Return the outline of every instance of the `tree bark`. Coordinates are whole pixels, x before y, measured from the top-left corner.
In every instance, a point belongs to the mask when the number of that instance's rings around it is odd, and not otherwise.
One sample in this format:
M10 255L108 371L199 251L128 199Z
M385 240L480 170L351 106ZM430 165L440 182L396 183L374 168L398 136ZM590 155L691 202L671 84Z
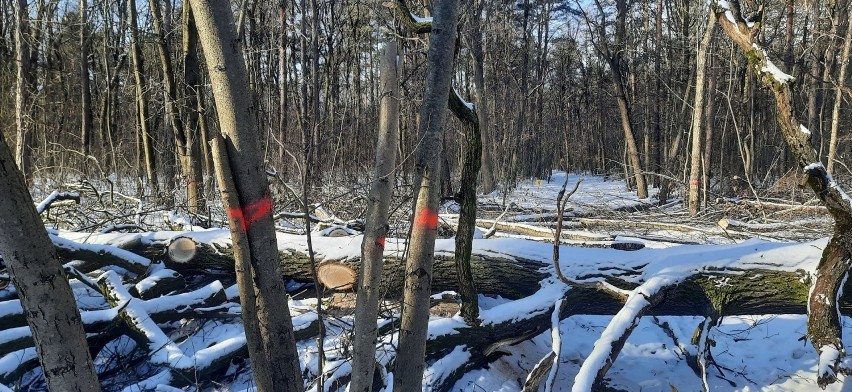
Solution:
M835 87L835 98L832 113L830 138L826 169L830 173L834 173L834 165L837 155L838 133L840 122L840 111L841 107L843 90L845 85L850 54L850 49L852 49L852 12L848 12L850 19L847 24L842 53L838 65L840 69L838 78Z
M750 65L762 86L773 93L776 103L777 123L789 149L795 158L798 165L805 170L807 183L825 205L835 221L835 233L829 244L824 250L816 272L816 278L809 296L808 336L820 356L817 378L818 385L822 388L835 381L841 354L845 349L840 341L841 331L837 315L838 305L834 299L838 298L840 284L848 275L848 261L852 254L852 206L848 202L848 197L834 182L818 158L816 151L811 147L810 140L811 133L804 131L795 114L790 83L792 78L784 74L774 66L760 44L754 39L759 23L750 28L742 17L739 2L734 0L727 4L716 1L717 13L722 15L720 19L722 28L747 56ZM725 14L734 16L735 22L729 21Z
M466 322L470 324L476 324L479 317L478 293L475 281L472 274L471 266L472 241L476 227L477 201L477 179L481 165L482 143L478 113L464 103L454 90L450 98L450 106L464 124L464 158L460 183L460 190L455 196L456 200L461 206L455 240L455 258L458 277L458 291L462 301L461 313Z
M688 195L688 204L690 215L694 216L698 214L700 205L701 165L702 156L701 141L701 126L702 116L704 109L704 94L706 67L707 50L710 45L716 23L716 16L712 9L708 10L709 20L703 37L698 50L696 65L696 84L693 108L693 114L691 126L692 143Z
M30 68L30 50L27 38L29 30L29 8L26 0L16 0L14 4L15 18L16 86L15 113L16 137L15 162L25 177L28 178L30 174L28 149L29 139L29 126L27 118L30 95L28 77L31 73Z
M459 13L458 0L444 0L434 3L434 15L428 52L426 86L423 98L418 136L422 141L418 147L415 167L414 196L415 203L414 220L410 243L410 251L405 274L405 288L398 354L395 367L394 392L420 390L423 377L425 344L429 314L429 298L431 294L431 283L435 241L437 232L441 158L442 154L441 145L444 122L452 77L453 56L456 42L456 29Z
M232 230L240 230L247 239L257 298L257 312L261 333L264 358L252 358L260 391L302 391L303 387L286 292L276 259L277 251L271 200L259 142L263 138L254 125L254 107L251 101L252 94L245 89L248 84L241 46L237 38L232 12L226 0L193 0L191 2L213 89L221 129L227 140L227 151L241 208L229 210Z
M649 197L646 180L644 176L631 120L630 104L627 100L627 91L624 82L625 74L623 53L625 48L628 7L627 0L616 0L617 13L615 23L615 41L611 49L607 46L604 28L599 29L600 42L604 43L605 56L613 74L612 80L616 98L621 126L624 133L627 157L637 189L637 195L641 200ZM598 0L594 0L601 13L605 19L602 6Z
M474 64L474 96L477 107L477 114L481 136L481 144L486 147L482 150L481 168L482 188L483 194L489 194L496 188L491 147L491 131L489 127L488 106L485 77L483 33L481 20L485 7L486 0L477 0L474 7L471 7L472 13L470 19L470 32L468 36L468 40Z
M358 294L356 300L355 323L355 336L353 346L353 366L350 390L354 392L371 391L373 380L377 333L376 321L378 312L378 304L382 294L381 285L385 244L388 231L388 216L392 194L398 144L399 102L400 98L398 48L394 38L389 38L386 42L381 64L381 97L379 135L376 154L375 175L370 192L365 220L366 227L361 248L362 257L361 270L358 275Z
M81 108L82 112L81 123L81 151L84 156L88 155L91 142L90 140L93 126L92 100L90 87L89 74L89 65L88 14L88 5L87 0L80 0L80 65L81 99Z
M201 88L199 63L197 54L198 46L198 35L190 2L186 2L183 6L183 45L184 102L183 106L185 115L184 128L186 143L184 174L186 178L187 200L187 210L192 214L204 213L205 205L202 166L201 145L207 141L200 138L199 125L199 92Z
M131 44L131 55L132 57L135 86L135 100L137 112L137 120L139 127L139 133L142 144L142 153L144 156L144 168L151 191L153 195L159 195L159 187L153 145L153 138L149 129L147 100L145 92L145 78L142 53L139 38L136 6L134 1L128 1L128 11L130 24Z
M0 200L0 252L9 269L27 315L27 319L49 389L53 391L101 391L88 347L74 296L58 258L57 254L50 241L28 191L22 174L16 169L12 155L4 139L0 136L0 188L3 194Z

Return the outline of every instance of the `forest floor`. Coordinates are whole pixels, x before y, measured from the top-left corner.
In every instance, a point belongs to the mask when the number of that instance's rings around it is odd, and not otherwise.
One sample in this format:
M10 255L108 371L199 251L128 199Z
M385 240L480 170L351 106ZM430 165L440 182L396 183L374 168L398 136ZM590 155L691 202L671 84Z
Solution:
M806 337L806 316L781 314L724 316L707 333L705 344L712 360L703 375L690 361L701 347L690 343L705 316L644 316L626 306L616 316L575 315L562 319L556 316L551 328L525 340L499 346L501 354L482 362L478 352L462 344L429 360L424 381L424 390L481 391L521 391L530 371L551 352L558 352L558 360L539 387L568 392L576 382L589 381L583 364L599 357L594 345L603 346L612 331L631 324L621 319L636 316L636 326L606 377L606 385L614 390L635 391L763 390L772 391L814 391L819 357ZM728 275L748 270L777 271L806 277L814 271L831 230L831 219L812 201L803 204L773 200L711 197L704 213L693 219L676 200L659 208L654 200L637 200L621 180L571 174L566 177L569 190L582 178L578 191L569 198L559 259L563 274L573 279L594 283L613 276L628 285L623 294L655 293L699 273L711 273L717 287L728 285ZM143 257L127 251L169 242L174 237L188 237L221 253L231 245L227 229L204 229L186 224L183 230L97 233L51 229L53 242L67 247L105 253L143 265L147 272L135 274L112 264L84 270L110 290L129 290L134 297L163 281L164 276L182 275L187 283L159 298L134 299L114 307L83 278L71 281L85 320L107 311L122 312L124 305L151 316L142 326L153 332L147 346L120 332L99 331L102 341L95 360L106 390L167 390L240 391L252 388L251 369L244 352L245 339L240 320L233 274L223 269L193 273L189 269L177 273L154 257ZM492 194L480 198L479 231L487 237L474 240L474 256L539 263L542 277L535 292L522 298L480 294L481 326L499 326L554 312L555 304L572 288L555 278L552 259L555 201L567 174L555 171L550 181L529 180L521 183L510 195ZM21 334L21 325L3 325L4 315L15 313L14 286L0 290L0 380L13 388L44 390L39 371L33 364L34 349L7 343ZM326 390L345 390L354 297L350 291L326 296ZM307 387L312 388L318 360L316 341L309 329L316 328L316 301L309 286L291 281L287 286L296 294L290 305L298 335L303 338L298 344ZM329 237L313 232L313 245L319 262L358 259L362 236ZM469 326L457 315L453 294L445 292L430 321L429 340L464 333ZM307 253L305 235L278 233L279 250L295 254ZM385 366L393 360L395 336L390 330L381 336L376 360ZM397 301L386 301L379 325L393 323L399 310ZM405 240L387 240L386 257L399 257L405 249ZM457 218L455 206L448 202L443 208L441 220L450 228ZM443 238L436 243L436 255L452 256L453 239ZM843 317L845 345L852 350L852 319ZM171 356L158 355L165 350L192 363L193 374ZM851 390L841 379L827 388L832 391ZM162 315L168 308L186 311L176 316ZM385 373L387 384L392 384L393 373Z

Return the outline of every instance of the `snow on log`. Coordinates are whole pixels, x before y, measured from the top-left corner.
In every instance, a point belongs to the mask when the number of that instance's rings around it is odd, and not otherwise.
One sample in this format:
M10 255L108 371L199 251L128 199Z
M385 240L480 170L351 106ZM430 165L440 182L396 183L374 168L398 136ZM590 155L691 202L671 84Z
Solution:
M72 201L79 205L80 201L80 194L72 192L63 192L53 191L51 194L36 206L36 211L40 214L51 208L51 207L55 202L60 201L67 200Z
M246 357L247 351L244 334L235 336L211 346L204 350L200 350L191 356L185 354L159 327L149 312L164 309L171 309L177 311L188 303L207 297L204 292L216 291L224 301L225 294L221 284L217 281L201 290L170 297L163 297L150 301L145 301L132 297L117 274L113 270L103 274L98 280L111 306L123 308L120 313L120 317L129 328L129 336L148 352L150 363L157 365L164 365L183 377L174 377L175 382L185 382L198 379L206 379L229 365L234 356Z
M500 348L530 339L547 331L552 327L553 304L556 298L564 298L565 308L558 313L560 320L576 315L614 315L621 311L624 305L621 299L611 292L592 288L580 287L568 288L560 283L561 290L554 284L546 284L537 294L500 305L482 312L483 324L474 327L461 323L449 329L443 326L440 333L433 333L437 327L430 326L430 339L427 343L426 353L427 361L433 361L446 355L458 346L465 345L473 358L459 370L460 374L485 366L501 355ZM721 315L786 314L805 314L807 309L806 301L810 283L805 271L751 270L734 269L705 271L691 276L665 292L656 305L645 310L646 316L659 316L710 315L718 310ZM847 283L846 295L841 299L842 314L852 315L852 284ZM457 379L447 378L435 390L450 390Z
M90 272L107 265L112 265L120 267L130 272L140 275L146 273L151 263L150 259L144 257L123 249L112 246L105 245L85 244L77 242L52 234L49 235L55 247L61 260L66 263L70 262L75 268L83 272Z
M547 265L540 261L491 253L476 253L472 255L471 266L474 278L480 285L480 294L500 295L507 298L518 298L532 294L540 288L539 282L548 275L540 270ZM355 285L360 267L360 252L359 248L349 249L352 244L360 245L360 237L317 237L313 240L327 246L322 249L339 248L340 252L321 251L324 258L318 266L319 279L328 289L347 290ZM195 241L195 255L190 261L178 263L168 259L164 260L167 267L185 273L210 269L233 270L233 253L231 248L219 244L207 243L190 239L188 232L181 242ZM279 261L284 278L304 282L311 282L310 261L305 250L299 246L287 244L289 249L282 247L279 240ZM435 291L457 290L458 285L456 268L452 252L436 253L433 273L432 286ZM403 284L405 263L396 252L386 252L382 283L384 290L391 296L401 295ZM157 241L145 244L139 241L130 241L128 249L151 258L163 257L171 241Z
M186 286L186 282L183 276L174 270L164 268L150 274L130 288L132 294L136 295L140 298L146 300L151 299L184 289Z

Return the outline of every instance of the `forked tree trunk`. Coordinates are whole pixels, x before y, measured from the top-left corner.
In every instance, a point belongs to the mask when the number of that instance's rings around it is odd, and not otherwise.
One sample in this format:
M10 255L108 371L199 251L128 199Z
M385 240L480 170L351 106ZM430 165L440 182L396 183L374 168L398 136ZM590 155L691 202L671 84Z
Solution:
M620 120L626 143L627 155L637 189L637 196L641 199L649 198L647 185L642 168L631 120L630 106L627 100L627 92L624 83L625 71L623 65L624 61L623 54L626 38L626 21L628 10L627 0L616 0L617 13L615 24L616 28L615 43L612 50L608 56L608 61L613 74L613 84L620 116ZM596 3L600 9L600 3ZM604 29L600 33L604 35ZM607 39L603 35L601 39Z
M426 87L423 97L418 136L421 141L418 149L415 170L415 198L414 221L410 243L410 252L405 274L405 289L399 343L394 374L394 392L420 390L423 377L425 345L429 314L429 300L431 293L431 276L438 222L438 207L440 187L441 145L444 122L452 77L452 68L459 11L458 0L444 0L434 3L434 13L428 53Z
M55 250L36 211L22 175L16 168L12 155L4 139L0 136L0 228L0 253L8 267L23 306L49 390L54 391L100 391L100 386L88 347L76 301Z
M708 13L709 19L705 32L699 47L696 62L696 84L693 108L693 114L691 126L692 143L688 195L688 206L690 215L694 216L698 214L700 200L701 170L702 151L701 144L701 127L702 115L704 111L704 87L705 83L707 50L710 44L716 24L716 15L711 8Z
M165 20L161 14L159 0L149 0L153 24L162 73L166 116L171 127L182 176L186 182L189 211L196 214L199 210L199 200L201 189L200 147L193 148L190 144L193 140L192 129L182 121L178 105L177 84L166 36L169 30L168 21L172 15L166 15ZM198 83L197 62L197 57L194 52L197 46L197 34L190 8L186 8L183 14L184 32L183 53L185 62L184 67L185 74L188 78L185 82L189 90L194 87L193 83ZM197 123L190 113L195 106L189 106L190 101L183 109L187 114L187 119L194 122L190 125L195 127Z
M255 285L257 317L262 342L249 342L250 346L262 348L261 352L250 352L258 389L265 392L279 391L292 392L303 390L299 361L284 283L276 260L278 254L272 213L272 204L259 143L262 137L255 125L251 92L247 91L248 82L241 46L238 41L232 12L228 0L192 0L191 3L211 82L221 130L226 137L228 157L240 206L228 210L231 229L245 235Z
M358 275L358 292L356 300L355 325L355 334L353 346L353 367L350 388L352 392L371 391L375 365L375 352L376 348L378 304L382 294L381 285L385 242L388 231L388 216L390 203L393 192L394 169L396 165L396 151L398 147L399 101L399 69L397 44L392 37L386 42L381 64L381 81L379 137L376 152L375 177L369 194L364 236L361 247L362 257L361 271Z
M489 195L495 188L495 180L491 147L491 135L489 126L488 109L485 79L483 33L481 29L481 20L485 5L485 0L477 0L474 7L470 7L473 11L470 21L469 45L474 62L474 94L481 137L481 144L485 146L482 150L481 163L482 192Z

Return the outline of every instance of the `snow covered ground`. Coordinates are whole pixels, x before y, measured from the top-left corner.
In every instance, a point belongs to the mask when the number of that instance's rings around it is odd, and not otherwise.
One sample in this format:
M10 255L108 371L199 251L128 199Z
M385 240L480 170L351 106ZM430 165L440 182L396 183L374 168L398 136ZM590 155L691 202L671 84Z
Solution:
M583 181L577 191L569 200L567 206L578 211L586 209L614 209L630 207L651 203L652 199L638 200L634 192L629 191L624 181L600 176L585 175L560 171L554 171L549 182L545 179L530 179L522 181L517 186L507 197L507 202L513 202L524 208L539 211L555 210L556 196L564 183L567 175L568 183L566 192L571 190L576 182L582 179ZM480 202L491 202L497 204L502 204L504 195L498 190L490 194L480 197ZM657 190L652 188L649 192L653 198Z
M785 271L813 271L827 240L823 238L801 243L727 239L725 245L682 245L638 238L647 248L631 252L564 245L559 254L563 273L572 278L591 276L606 271L632 271L620 277L644 290L654 290L708 269L769 269ZM713 391L815 391L818 355L806 339L806 316L800 315L725 316L709 333L710 353L716 364L709 368L706 382ZM686 359L698 349L690 340L704 317L642 317L607 376L607 386L621 391L701 391L705 383ZM481 368L469 372L456 382L451 391L520 391L530 370L553 349L553 332L548 330L529 340L499 348L504 355ZM551 385L553 391L570 391L577 375L613 316L574 315L558 322L559 361L550 383L543 382L539 390ZM481 321L486 326L545 312L571 288L553 279L545 279L538 293L515 301L481 296ZM209 355L211 346L222 347L245 338L239 323L208 320L189 323L170 333L182 355L196 359ZM227 229L196 230L175 232L97 234L54 231L57 241L115 245L137 240L146 243L166 241L175 236L189 236L200 242L227 246L231 241ZM620 181L586 176L577 193L571 197L569 206L587 212L633 206L650 202L637 200ZM504 257L518 257L543 263L543 271L552 273L552 244L525 238L475 239L473 253ZM345 315L327 320L328 336L324 344L328 360L325 371L332 376L327 384L349 372L347 356L352 317ZM507 200L527 209L545 213L554 209L556 196L567 174L555 171L551 182L524 181ZM362 236L326 237L313 233L313 247L321 260L340 260L359 257ZM251 370L246 362L232 365L218 386L200 388L205 391L240 391L252 388ZM472 358L462 345L446 356L428 365L424 389L430 390L429 381L443 378L459 364ZM113 355L96 358L99 369L121 370L116 358L130 354L135 345L130 339L119 339L107 345ZM466 326L460 317L432 317L429 336L451 335ZM306 374L316 373L317 349L313 339L297 344ZM305 236L278 233L279 249L306 253ZM83 287L74 285L82 309L102 309L106 306ZM306 320L316 316L309 309L316 304L312 299L291 302L293 313ZM383 337L377 359L385 365L393 358L393 335ZM22 350L0 358L0 366L33 357L33 351ZM398 255L404 248L404 240L387 239L387 256ZM453 239L438 239L436 254L452 254ZM852 347L852 319L843 317L846 350ZM145 368L152 388L165 381L155 368ZM830 391L852 390L842 380L828 387ZM485 200L501 204L502 194L486 195ZM582 177L570 173L568 189ZM666 236L694 238L675 232L666 232ZM230 299L235 293L233 286L226 290ZM616 227L605 235L624 231Z

